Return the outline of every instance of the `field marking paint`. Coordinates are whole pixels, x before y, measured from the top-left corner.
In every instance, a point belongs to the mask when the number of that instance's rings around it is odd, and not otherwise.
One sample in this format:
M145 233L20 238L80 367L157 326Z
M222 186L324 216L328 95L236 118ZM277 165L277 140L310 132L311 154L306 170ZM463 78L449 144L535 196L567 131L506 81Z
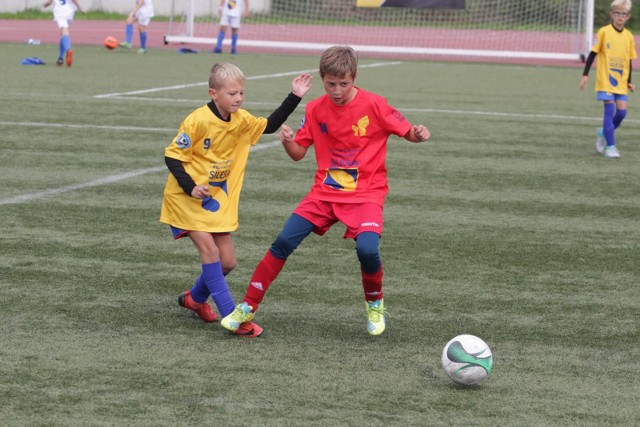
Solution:
M422 109L410 108L396 108L403 113L408 112L433 113L444 114L458 114L469 115L486 116L503 117L520 118L543 119L573 120L586 121L602 121L601 117L570 116L566 115L544 114L522 113L492 112L483 111L461 110L436 109L428 108ZM640 122L640 119L625 119L625 123L632 122Z
M208 81L203 82L171 86L146 89L126 92L114 93L95 95L94 98L118 98L127 97L130 95L136 95L166 91L176 90L198 86L208 85ZM317 69L308 69L306 70L285 72L253 76L246 77L246 80L257 80L275 78L302 74L303 73L317 72ZM370 68L403 64L399 61L393 61L391 62L385 62L361 65L357 68Z
M134 170L126 173L109 176L88 182L75 184L34 193L30 193L4 199L0 199L0 206L5 205L25 203L51 196L101 186L112 184L120 181L144 175L168 170L166 166L159 166L157 167ZM274 147L280 144L280 140L261 143L251 148L251 151L258 151Z
M177 132L177 128L151 128L147 127L125 126L98 125L84 124L47 123L43 122L12 122L0 121L0 126L8 126L43 127L62 128L85 129L119 130L124 131L156 132L160 132L164 133L169 132Z

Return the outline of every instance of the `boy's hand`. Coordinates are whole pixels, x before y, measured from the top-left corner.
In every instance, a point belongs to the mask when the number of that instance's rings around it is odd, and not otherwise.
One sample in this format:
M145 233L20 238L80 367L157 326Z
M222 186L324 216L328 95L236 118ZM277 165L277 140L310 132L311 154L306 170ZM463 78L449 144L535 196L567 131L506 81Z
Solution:
M311 82L313 78L310 74L304 73L298 76L293 80L292 85L292 93L297 96L301 98L312 88Z
M634 92L636 88L636 86L634 84L630 83L628 83L628 87L631 92Z
M286 125L282 125L281 129L279 133L279 137L280 141L284 144L287 144L293 141L294 135L294 133L290 127Z
M588 76L585 76L583 75L580 82L579 87L580 90L583 90L586 86L588 82Z
M197 199L202 199L208 196L209 196L209 187L206 185L196 185L193 189L191 193L191 196Z
M413 128L414 133L419 142L423 142L429 139L431 135L429 131L425 126L421 125L414 125Z

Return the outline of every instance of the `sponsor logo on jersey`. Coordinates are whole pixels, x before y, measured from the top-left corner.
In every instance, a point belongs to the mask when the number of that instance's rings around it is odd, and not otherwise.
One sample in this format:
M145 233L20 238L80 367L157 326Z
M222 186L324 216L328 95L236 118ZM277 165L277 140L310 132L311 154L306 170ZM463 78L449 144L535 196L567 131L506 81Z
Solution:
M220 209L221 205L220 201L217 200L211 196L206 196L208 197L203 198L201 204L204 209L211 212L216 212ZM209 182L210 186L221 189L224 194L228 196L227 180L219 182ZM219 192L215 191L217 192L212 192L215 198Z
M327 169L324 184L337 190L346 191L355 191L357 186L358 174L358 169Z

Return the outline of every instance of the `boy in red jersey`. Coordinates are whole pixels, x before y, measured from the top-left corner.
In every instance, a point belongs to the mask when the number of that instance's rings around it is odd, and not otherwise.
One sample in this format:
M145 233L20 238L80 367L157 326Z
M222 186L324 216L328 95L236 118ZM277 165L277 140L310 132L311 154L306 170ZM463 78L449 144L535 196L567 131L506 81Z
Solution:
M368 332L372 335L379 335L385 330L386 320L382 288L383 269L379 251L379 241L383 228L383 206L388 189L386 170L386 151L388 137L393 134L412 142L420 142L428 140L431 134L425 126L411 124L381 96L366 91L353 84L357 74L357 56L351 47L335 46L324 51L320 60L319 72L326 94L308 103L304 119L296 135L289 127L283 126L279 136L286 152L295 161L302 160L310 146L314 144L317 167L314 185L292 214L253 273L244 299L231 314L222 319L221 325L232 332L243 323L252 319L268 288L282 269L288 257L312 231L321 236L337 221L347 226L344 237L354 239L361 270L366 306Z

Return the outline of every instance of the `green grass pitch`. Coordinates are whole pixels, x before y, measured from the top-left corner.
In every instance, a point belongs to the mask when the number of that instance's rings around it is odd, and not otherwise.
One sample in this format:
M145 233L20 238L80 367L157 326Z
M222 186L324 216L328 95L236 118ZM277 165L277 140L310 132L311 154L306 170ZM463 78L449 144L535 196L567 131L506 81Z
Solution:
M602 109L593 92L594 72L589 90L578 91L580 69L526 66L362 59L357 85L386 96L410 121L427 125L433 133L431 142L415 145L392 137L389 144L388 164L391 190L385 210L385 231L381 245L385 274L385 298L390 314L389 328L380 338L367 335L359 269L352 241L342 239L343 228L337 224L323 239L313 235L295 252L270 290L255 320L266 329L262 338L248 341L231 336L217 324L204 324L176 304L177 294L191 286L200 269L197 253L188 240L173 242L166 226L157 222L166 172L162 154L184 116L207 101L206 79L215 60L236 62L247 74L245 109L266 117L285 96L296 71L317 69L318 56L176 54L175 50L152 50L148 55L77 46L72 69L54 66L57 47L0 44L0 424L11 426L205 425L324 426L583 426L632 425L638 422L640 278L640 114L638 94L631 94L628 118L617 132L621 160L607 160L595 154L594 143ZM240 228L234 236L240 266L227 278L236 301L242 297L254 267L313 180L313 155L297 163L290 161L273 135L264 137L250 158L240 208ZM463 332L480 336L492 347L495 369L481 388L456 387L440 368L440 352L449 339ZM20 66L25 56L41 56L47 66ZM316 72L310 100L323 92ZM287 123L295 127L304 113L300 106Z

